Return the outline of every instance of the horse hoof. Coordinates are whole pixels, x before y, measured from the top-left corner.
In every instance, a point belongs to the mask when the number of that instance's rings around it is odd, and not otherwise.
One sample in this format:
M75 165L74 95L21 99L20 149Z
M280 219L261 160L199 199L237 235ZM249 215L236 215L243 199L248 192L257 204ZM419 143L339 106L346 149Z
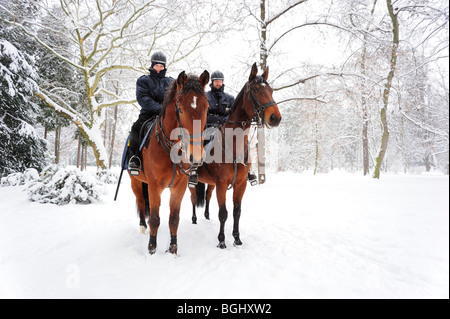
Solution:
M197 224L197 219L192 219L192 224Z
M225 242L219 242L218 246L217 247L221 249L226 249L227 248Z
M235 238L234 245L236 247L243 245L242 241L238 238L236 240Z
M149 244L148 249L150 255L153 255L156 251L156 246L152 244Z
M146 232L146 227L142 226L140 226L140 232L141 234L145 234Z
M176 256L177 254L177 244L171 244L169 248L166 252L166 253L170 253Z
M210 220L209 213L205 213L205 218L206 220Z

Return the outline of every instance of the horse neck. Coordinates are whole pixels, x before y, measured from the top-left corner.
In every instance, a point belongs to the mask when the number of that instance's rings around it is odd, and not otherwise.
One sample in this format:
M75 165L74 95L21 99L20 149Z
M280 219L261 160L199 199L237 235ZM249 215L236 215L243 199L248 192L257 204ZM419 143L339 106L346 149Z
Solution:
M162 126L165 133L169 136L170 136L170 134L173 130L174 129L178 127L178 123L176 117L175 106L175 102L168 104L165 112L164 116L162 119Z
M224 129L230 128L235 129L239 128L246 132L247 132L244 136L244 144L243 146L244 152L248 152L248 136L248 131L251 125L252 117L248 115L244 108L246 107L246 103L251 104L246 95L237 103L239 103L234 110L229 116L227 120L224 124L221 129L222 133L222 144L225 145L226 141L226 130ZM240 142L236 140L235 142L233 138L233 151L234 157L243 155L241 154L237 154L237 150Z
M245 93L244 96L241 101L237 102L239 103L234 110L229 116L224 126L227 128L233 128L240 127L244 129L244 130L250 127L252 119L245 110L245 107L249 105L246 104L251 104ZM245 123L244 125L241 123Z

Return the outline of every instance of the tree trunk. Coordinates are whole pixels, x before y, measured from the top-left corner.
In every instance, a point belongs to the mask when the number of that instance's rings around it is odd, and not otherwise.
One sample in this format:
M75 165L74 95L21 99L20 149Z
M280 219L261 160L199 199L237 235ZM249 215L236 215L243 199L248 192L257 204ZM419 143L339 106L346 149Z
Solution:
M367 86L364 78L361 82L361 96L362 118L363 125L362 132L363 156L363 170L364 176L369 174L369 153L368 132L369 116L368 111L367 98L366 93L367 95ZM360 67L362 75L366 77L366 68L367 52L366 43L364 43L362 58Z
M62 127L58 126L58 119L56 122L55 137L54 149L55 159L55 164L57 164L57 166L60 162L60 152L61 134L61 128Z
M317 107L315 107L314 117L315 125L315 162L314 175L316 175L318 169L319 153L319 136L318 138L319 133L318 129L317 112Z
M80 168L81 160L81 134L78 134L78 141L77 158L77 168Z
M116 105L114 111L114 121L112 129L111 143L110 150L109 165L109 169L111 169L112 161L113 160L114 148L116 132L117 123L118 111L118 105Z
M261 31L260 36L261 40L260 47L260 67L263 73L267 68L267 59L268 55L266 41L267 43L267 34L266 13L266 2L265 0L261 0L260 4L260 8L261 14L260 13L261 23Z
M363 127L362 131L363 153L363 168L364 176L368 174L370 169L369 158L369 147L368 136L369 114L368 110L367 99L368 87L365 78L367 75L367 68L366 64L367 60L367 40L371 22L373 19L374 11L378 0L374 0L369 21L367 22L366 29L366 33L364 33L364 39L362 55L360 67L361 69L361 74L363 75L363 79L361 82L361 97L362 115Z
M88 149L86 144L84 147L85 148L84 153L84 158L83 162L84 170L86 170L87 166L87 157Z
M376 160L376 164L374 173L372 177L379 179L380 175L381 166L387 150L389 139L389 134L387 118L387 110L389 101L389 97L392 84L392 80L394 76L396 67L397 59L397 54L399 42L399 30L398 17L393 8L390 0L386 0L387 2L387 6L392 23L393 31L393 42L391 54L390 67L390 71L387 78L383 95L383 107L380 113L380 117L383 129L383 132L379 154Z
M96 164L97 168L102 170L106 170L106 164L107 156L106 149L101 138L101 133L100 128L95 127L95 128L90 129L80 125L77 127L87 142L87 146L91 147L96 160Z
M84 159L85 147L83 144L81 148L80 164L80 170L83 171L84 169Z

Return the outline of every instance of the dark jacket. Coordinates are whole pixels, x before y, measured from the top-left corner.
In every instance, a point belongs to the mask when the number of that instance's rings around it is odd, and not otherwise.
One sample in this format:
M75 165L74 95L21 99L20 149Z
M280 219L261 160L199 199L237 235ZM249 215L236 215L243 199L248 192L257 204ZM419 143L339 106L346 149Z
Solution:
M174 79L170 77L165 77L166 71L165 69L158 74L154 69L150 68L150 74L141 76L137 81L136 86L136 97L138 102L141 107L141 115L144 114L150 116L159 115L162 105L165 93Z
M207 92L207 96L209 104L208 114L207 119L207 127L215 126L219 126L225 122L226 118L230 113L234 102L234 97L231 95L224 92L224 84L219 90L210 85L211 91Z

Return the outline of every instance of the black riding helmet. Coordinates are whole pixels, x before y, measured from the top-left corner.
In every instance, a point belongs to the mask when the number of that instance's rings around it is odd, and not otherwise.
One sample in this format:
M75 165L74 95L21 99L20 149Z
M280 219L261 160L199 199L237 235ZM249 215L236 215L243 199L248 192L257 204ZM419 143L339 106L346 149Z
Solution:
M151 59L152 67L157 64L161 64L165 66L163 67L166 67L166 64L167 60L165 54L164 54L161 52L155 52L151 57Z
M222 81L224 80L224 76L222 72L220 71L214 71L211 75L211 82L212 84L214 80L222 80Z

